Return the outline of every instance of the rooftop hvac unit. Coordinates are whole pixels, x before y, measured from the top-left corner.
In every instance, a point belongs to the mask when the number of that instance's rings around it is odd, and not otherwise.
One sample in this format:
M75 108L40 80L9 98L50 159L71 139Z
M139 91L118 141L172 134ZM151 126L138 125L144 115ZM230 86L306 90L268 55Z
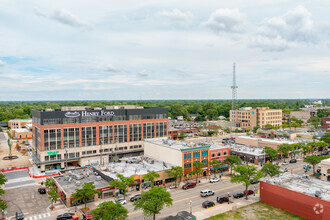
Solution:
M68 182L71 182L72 180L71 176L68 180Z
M80 186L81 184L81 182L80 181L76 181L75 184L76 186Z
M69 180L69 176L65 175L64 178L65 181L68 181Z
M96 179L97 181L101 181L102 180L101 176L97 176Z

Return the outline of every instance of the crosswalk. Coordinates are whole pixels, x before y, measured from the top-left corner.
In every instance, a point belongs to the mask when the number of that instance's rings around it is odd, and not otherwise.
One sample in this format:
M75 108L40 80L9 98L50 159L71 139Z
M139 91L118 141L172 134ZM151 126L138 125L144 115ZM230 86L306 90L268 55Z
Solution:
M49 213L43 213L45 214L40 214L33 216L24 218L24 220L34 220L47 218L51 216L51 214Z

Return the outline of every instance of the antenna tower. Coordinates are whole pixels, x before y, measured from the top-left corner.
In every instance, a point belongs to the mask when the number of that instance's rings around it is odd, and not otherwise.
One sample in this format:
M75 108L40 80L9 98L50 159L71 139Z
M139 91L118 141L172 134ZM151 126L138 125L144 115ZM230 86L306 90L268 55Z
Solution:
M232 113L234 113L234 110L238 109L237 108L237 89L238 87L236 83L236 78L235 63L233 63L233 85L231 86L232 92ZM236 113L234 114L231 115L233 115L232 120L233 127L236 127Z

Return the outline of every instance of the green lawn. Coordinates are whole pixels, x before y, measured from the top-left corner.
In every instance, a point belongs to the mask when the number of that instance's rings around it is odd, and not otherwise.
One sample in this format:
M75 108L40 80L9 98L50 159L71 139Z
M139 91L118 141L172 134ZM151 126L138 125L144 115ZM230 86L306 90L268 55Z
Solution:
M259 202L240 208L235 211L231 211L214 216L211 217L206 220L232 220L232 219L236 220L240 219L251 220L284 220L282 219L291 220L303 220L304 218L295 215L285 211L281 209L276 208L267 204L260 202Z

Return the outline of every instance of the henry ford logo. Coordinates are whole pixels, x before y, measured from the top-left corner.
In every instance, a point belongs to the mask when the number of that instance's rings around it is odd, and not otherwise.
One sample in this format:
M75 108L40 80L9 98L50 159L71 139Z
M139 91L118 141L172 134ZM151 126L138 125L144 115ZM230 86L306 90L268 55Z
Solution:
M314 212L317 214L319 214L323 213L323 205L318 203L313 207Z
M65 115L67 117L79 117L80 115L80 113L78 112L66 112Z

